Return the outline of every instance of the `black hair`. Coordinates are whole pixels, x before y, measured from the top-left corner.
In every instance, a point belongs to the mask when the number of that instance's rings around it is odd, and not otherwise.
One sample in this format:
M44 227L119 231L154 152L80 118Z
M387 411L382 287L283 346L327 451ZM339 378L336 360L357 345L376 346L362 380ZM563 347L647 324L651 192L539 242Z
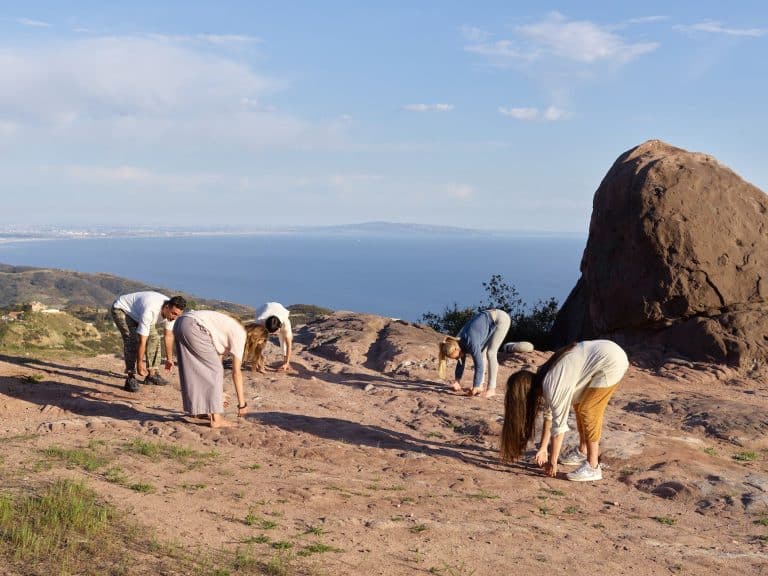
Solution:
M271 333L276 332L282 325L282 323L278 317L274 316L270 316L266 318L264 325L268 332Z
M174 307L180 310L184 311L187 304L186 300L183 296L177 295L172 297L164 303L170 308Z

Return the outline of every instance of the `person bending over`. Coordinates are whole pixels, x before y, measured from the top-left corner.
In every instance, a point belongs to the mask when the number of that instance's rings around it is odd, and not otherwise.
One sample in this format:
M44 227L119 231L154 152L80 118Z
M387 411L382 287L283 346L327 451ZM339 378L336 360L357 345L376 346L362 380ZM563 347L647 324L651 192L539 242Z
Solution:
M501 439L501 459L507 461L514 461L521 457L533 435L536 416L541 408L544 416L540 446L535 457L537 464L544 469L546 476L557 476L559 458L565 434L569 428L567 424L569 409L573 406L579 435L579 449L567 459L571 463L581 463L580 467L566 475L569 481L593 481L602 479L602 471L598 461L603 419L608 402L629 367L628 357L621 347L609 340L595 340L575 343L558 350L535 373L525 370L518 371L508 379Z
M264 326L270 334L278 333L279 343L284 356L284 362L277 370L286 372L290 370L290 362L292 350L292 342L293 336L291 324L289 317L290 311L278 302L267 302L257 309L255 315L255 320L256 324Z
M224 313L208 310L195 310L185 313L176 320L174 330L184 412L193 415L207 414L212 428L229 427L235 425L223 417L225 405L224 392L224 371L222 359L226 353L232 356L232 378L237 398L238 417L245 417L247 405L244 394L243 377L241 367L247 339L246 330L239 321Z
M504 310L492 309L478 313L463 326L457 338L447 337L439 346L438 372L441 379L446 377L446 358L457 360L452 389L459 393L463 390L460 383L465 369L467 354L472 356L475 369L472 388L466 391L467 395L478 396L483 393L483 381L487 362L488 372L488 382L484 397L489 398L495 395L498 370L498 352L510 327L511 319Z
M186 309L186 300L181 296L168 297L152 290L121 295L114 302L111 308L112 318L122 337L126 372L127 376L124 388L131 392L138 392L141 383L134 376L144 377L144 384L165 385L169 383L158 371L161 358L160 341L156 326L161 324L164 328L164 340L166 351L165 369L169 372L173 367L173 330L174 320Z

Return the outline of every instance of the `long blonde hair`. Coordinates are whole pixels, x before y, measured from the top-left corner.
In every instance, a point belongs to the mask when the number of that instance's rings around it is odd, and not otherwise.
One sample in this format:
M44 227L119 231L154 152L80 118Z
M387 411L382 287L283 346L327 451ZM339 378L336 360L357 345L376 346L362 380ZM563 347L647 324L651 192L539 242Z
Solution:
M500 450L502 461L513 461L518 459L524 452L533 435L536 416L542 403L543 389L543 380L548 371L575 347L575 342L558 350L535 373L528 370L521 370L511 375L508 380L505 396L504 418L501 435Z
M243 360L243 362L252 361L251 370L263 371L265 367L265 361L263 357L263 351L268 339L268 332L264 326L254 324L250 324L245 327L247 336Z
M459 341L456 337L447 336L439 345L438 364L438 373L440 378L444 379L446 375L447 358L452 355L456 350L460 350Z

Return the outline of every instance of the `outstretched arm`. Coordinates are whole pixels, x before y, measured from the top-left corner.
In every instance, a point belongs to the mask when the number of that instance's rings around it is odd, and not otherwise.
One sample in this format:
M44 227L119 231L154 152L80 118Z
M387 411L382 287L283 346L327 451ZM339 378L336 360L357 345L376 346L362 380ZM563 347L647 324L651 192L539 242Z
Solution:
M283 343L284 351L284 362L282 366L280 366L279 370L284 371L290 371L290 361L292 350L292 337L286 337Z
M137 369L137 374L143 377L149 374L145 364L146 347L148 338L148 336L144 335L138 335L138 342L136 363Z
M544 467L547 462L549 450L549 446L551 434L551 419L544 418L543 421L541 436L538 450L535 456L536 464L540 467Z
M557 473L559 455L561 450L564 438L564 433L560 433L552 437L552 449L549 456L549 460L544 467L544 471L547 476L556 477Z
M166 328L164 332L164 343L166 352L165 371L172 371L174 364L174 339L173 330Z
M242 363L241 359L233 355L232 358L232 376L237 398L238 417L242 417L246 415L247 404L244 393L243 376L241 367Z

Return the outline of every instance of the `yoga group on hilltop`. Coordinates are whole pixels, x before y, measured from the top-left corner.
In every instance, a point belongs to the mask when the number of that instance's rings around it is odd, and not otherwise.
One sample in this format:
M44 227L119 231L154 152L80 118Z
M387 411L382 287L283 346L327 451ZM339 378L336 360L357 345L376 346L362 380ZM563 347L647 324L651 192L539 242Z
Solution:
M158 292L146 291L122 295L113 302L111 313L123 341L126 374L125 391L138 392L142 384L164 385L169 383L159 372L161 353L157 326L163 326L166 352L165 370L170 371L174 365L174 352L178 363L183 406L185 413L207 419L213 428L233 426L222 414L229 404L224 389L223 356L232 357L232 378L237 398L237 416L245 417L247 407L241 365L250 359L254 370L265 372L263 350L270 334L278 334L284 361L276 370L289 372L293 338L288 309L277 302L269 302L257 309L254 320L246 324L225 313L209 310L186 310L186 300L180 296L169 298ZM533 458L547 476L556 477L559 464L580 466L565 477L574 481L593 481L602 479L602 470L598 460L604 413L610 399L629 366L626 353L611 340L595 340L574 343L558 350L535 372L523 369L511 375L507 381L501 439L501 458L511 462L522 457L533 436L538 413L543 417L539 447ZM492 398L496 393L498 370L498 353L512 324L509 314L498 309L480 311L466 323L456 337L448 336L438 346L438 374L444 380L448 358L457 361L451 390L474 397ZM570 409L575 413L580 445L562 454ZM473 358L474 374L471 388L463 389L461 383L468 356Z
M237 398L238 417L245 417L247 406L243 384L242 363L252 358L254 370L266 372L262 354L270 333L277 333L284 356L284 361L277 371L289 371L293 336L288 310L279 303L269 302L257 309L254 320L246 325L226 313L210 310L186 310L186 300L180 296L168 297L155 291L143 291L119 296L112 305L111 314L122 338L126 375L124 389L131 392L139 392L142 382L136 376L143 377L143 384L167 385L168 381L159 372L161 353L157 326L163 327L166 352L165 370L170 371L174 365L174 351L178 364L183 406L186 413L208 419L213 428L233 426L222 414L229 403L224 392L224 370L222 359L226 354L232 357L232 378Z

